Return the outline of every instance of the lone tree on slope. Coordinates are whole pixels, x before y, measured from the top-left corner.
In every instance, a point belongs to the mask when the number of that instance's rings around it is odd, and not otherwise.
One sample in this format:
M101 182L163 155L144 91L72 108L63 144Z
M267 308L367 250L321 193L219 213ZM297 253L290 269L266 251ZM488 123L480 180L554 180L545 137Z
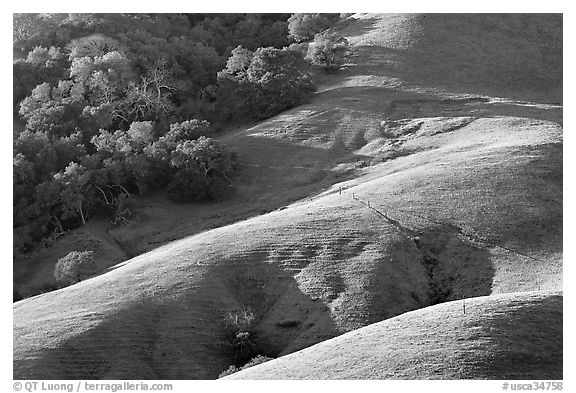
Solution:
M93 251L85 251L81 252L77 251L72 251L64 257L59 259L56 265L54 273L54 277L58 285L62 287L69 286L92 276L97 270L97 266L94 258Z

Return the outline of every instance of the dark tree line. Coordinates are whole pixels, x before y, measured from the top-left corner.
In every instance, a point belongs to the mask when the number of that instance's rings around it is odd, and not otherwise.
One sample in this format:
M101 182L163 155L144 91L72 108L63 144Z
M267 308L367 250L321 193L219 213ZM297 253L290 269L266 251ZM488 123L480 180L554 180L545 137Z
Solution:
M16 251L28 250L34 242L87 222L93 216L104 212L121 221L128 196L165 188L169 197L181 201L207 201L223 199L230 193L235 157L215 136L215 130L230 121L264 119L303 102L313 94L315 87L310 77L311 64L318 65L318 56L312 56L295 43L312 39L338 19L337 15L307 14L15 14L13 30L13 109L15 118L25 123L25 130L15 135L13 148L14 244Z

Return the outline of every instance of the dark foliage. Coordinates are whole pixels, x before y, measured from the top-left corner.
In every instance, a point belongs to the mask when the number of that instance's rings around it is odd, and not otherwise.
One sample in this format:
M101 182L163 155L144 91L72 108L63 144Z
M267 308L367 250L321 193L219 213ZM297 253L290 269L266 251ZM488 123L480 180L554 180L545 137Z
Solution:
M336 34L325 33L316 35L313 43L309 46L306 58L312 65L317 66L323 69L328 73L332 73L338 70L344 63L345 57L348 51L349 44L346 39Z
M314 38L315 34L319 33L329 28L340 19L341 14L324 14L302 13L295 13L288 20L288 28L291 37L298 42L310 40Z
M279 113L284 110L300 104L310 97L316 89L309 75L306 63L301 53L290 49L260 48L253 52L240 46L233 50L225 69L218 73L217 108L224 121L229 121L233 119L263 119Z
M56 283L61 287L68 286L83 280L91 276L98 271L93 251L85 251L81 252L77 251L72 251L64 257L59 259L55 267L54 276Z
M261 355L260 355L253 358L252 359L244 365L240 367L236 367L235 365L231 365L228 369L219 374L218 378L222 378L226 376L230 375L242 370L264 363L268 361L273 360L273 358Z
M15 121L25 123L25 128L14 135L13 176L13 197L14 252L26 252L36 245L53 241L70 229L82 225L98 214L109 214L114 225L127 224L131 213L127 203L133 194L142 195L153 189L166 189L171 198L181 201L219 201L231 195L234 155L215 138L213 129L232 119L259 119L272 116L307 99L315 91L302 52L284 48L290 44L288 14L13 14L13 97Z
M170 196L174 199L181 201L210 201L222 199L228 193L226 189L231 187L229 176L233 170L232 156L223 144L211 138L202 136L195 140L185 140L177 144L171 155L170 166L177 170L169 187Z

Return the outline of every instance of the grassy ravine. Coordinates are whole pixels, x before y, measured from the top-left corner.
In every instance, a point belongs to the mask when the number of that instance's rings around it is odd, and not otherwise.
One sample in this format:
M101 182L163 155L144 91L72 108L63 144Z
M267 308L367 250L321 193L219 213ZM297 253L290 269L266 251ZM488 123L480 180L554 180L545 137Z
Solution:
M132 227L110 232L115 238L140 255L114 267L109 272L67 288L14 303L14 377L18 379L74 378L177 379L216 378L234 359L221 319L228 313L248 307L256 314L252 335L266 356L283 356L347 332L421 308L447 301L513 292L562 289L562 133L561 74L557 51L562 29L555 16L456 16L450 22L454 30L447 34L446 16L412 15L360 15L342 30L354 47L348 66L341 73L327 77L313 101L251 127L229 132L221 138L240 156L244 166L236 181L237 194L226 203L210 205L167 205L156 199L141 202L139 219ZM484 340L467 349L477 371L457 373L438 365L436 378L493 378L482 343L493 344L496 355L503 334L490 338L491 332L507 331L507 315L490 306L492 299L521 299L501 306L517 310L525 302L530 307L532 294L469 301L487 305L485 317L500 320L498 330L483 330ZM548 336L537 343L557 342L557 317L535 321ZM538 361L531 355L522 360L503 363L510 378ZM456 302L423 309L441 328L445 314L434 312L460 303ZM538 25L518 34L512 24ZM382 323L393 323L417 314L408 314ZM527 66L513 74L520 58ZM448 359L441 346L437 355Z
M562 325L562 292L527 292L484 297L446 303L411 312L353 331L303 350L231 375L226 379L497 379L552 380L562 379L563 334Z

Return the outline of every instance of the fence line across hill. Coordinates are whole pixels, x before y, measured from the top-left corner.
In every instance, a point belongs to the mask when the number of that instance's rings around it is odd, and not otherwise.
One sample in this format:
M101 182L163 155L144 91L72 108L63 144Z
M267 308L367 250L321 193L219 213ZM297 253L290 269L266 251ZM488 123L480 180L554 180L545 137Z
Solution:
M321 168L314 168L302 166L273 166L257 164L254 164L242 162L237 162L236 164L244 166L256 167L270 169L297 169L315 171L331 171L331 169Z
M393 219L376 208L376 206L385 208L390 211L395 211L418 218L423 219L438 225L452 228L457 232L471 240L504 250L522 257L538 262L547 263L547 261L528 255L518 251L492 242L477 233L472 233L454 224L437 220L433 218L407 210L397 208L393 208L387 205L381 203L374 205L369 199L365 201L361 200L353 191L352 198L373 211L401 230L406 233L415 234L415 231L404 226L398 221ZM320 168L313 168L301 166L270 166L258 164L254 164L243 162L236 163L244 166L257 167L271 169L296 169L320 172L325 171L329 171L332 169ZM339 194L346 190L351 187L339 187ZM307 198L312 201L312 197Z
M388 215L377 209L375 206L385 208L390 211L395 211L404 213L404 214L423 219L436 224L452 228L457 232L470 240L504 250L522 257L541 263L548 263L548 261L525 254L518 251L492 242L482 236L475 233L471 233L460 227L454 224L437 220L424 215L401 209L391 207L381 203L375 205L369 200L363 201L356 192L352 192L352 199L357 201L364 206L373 211L401 231L411 237L417 234L416 231L405 226L397 220L395 220ZM343 188L339 188L339 194L342 195Z

